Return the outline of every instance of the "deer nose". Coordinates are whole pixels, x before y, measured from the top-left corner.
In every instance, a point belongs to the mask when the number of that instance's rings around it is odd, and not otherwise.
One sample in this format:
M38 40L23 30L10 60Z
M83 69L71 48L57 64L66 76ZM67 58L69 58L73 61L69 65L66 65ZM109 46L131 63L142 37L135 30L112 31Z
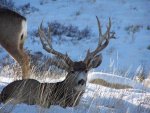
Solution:
M78 81L78 85L84 85L86 81L83 79L82 79Z

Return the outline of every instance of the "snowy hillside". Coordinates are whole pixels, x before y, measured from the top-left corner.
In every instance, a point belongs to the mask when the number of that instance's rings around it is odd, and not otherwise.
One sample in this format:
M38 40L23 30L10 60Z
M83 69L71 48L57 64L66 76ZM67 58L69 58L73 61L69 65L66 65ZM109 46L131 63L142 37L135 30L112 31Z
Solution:
M82 37L79 39L76 37L71 38L63 34L60 36L57 35L53 36L53 45L55 49L64 53L68 53L70 57L74 60L83 60L85 56L88 49L93 50L97 46L98 38L98 28L96 18L95 16L98 16L101 22L103 31L106 31L106 26L110 17L112 21L112 26L111 30L116 33L116 39L111 39L108 47L102 52L103 58L102 64L97 68L89 73L87 86L86 91L82 98L80 103L77 107L73 108L69 108L69 107L65 109L58 106L53 106L48 109L41 108L38 106L33 105L31 106L23 104L19 104L15 106L9 104L7 105L0 104L0 113L6 111L13 113L82 113L150 113L150 78L148 78L141 83L136 81L134 76L141 74L146 78L146 77L150 76L150 25L149 21L150 19L150 0L112 0L52 0L14 0L15 7L27 18L28 24L28 38L25 44L26 49L32 52L32 53L41 51L43 54L50 55L44 50L43 50L39 39L36 34L38 27L43 19L43 24L46 28L49 23L53 23L57 22L63 26L68 26L70 25L75 26L81 31L86 28L88 33L87 37ZM16 80L13 76L14 73L6 66L4 62L11 62L7 55L8 55L4 49L0 48L0 58L2 63L0 63L0 90L10 82ZM129 86L130 88L121 89L117 89L105 86L105 85L100 83L96 84L91 83L92 80L97 80L99 79L104 80L111 84L119 84L125 86Z
M92 35L90 38L81 40L75 44L68 41L59 43L53 46L58 50L60 50L65 53L66 52L75 60L83 59L86 54L88 47L92 50L97 46L98 35L98 31L97 22L95 16L98 16L102 24L103 33L108 23L109 16L112 20L112 31L116 31L116 40L111 40L109 45L103 52L103 62L101 66L96 70L103 70L108 72L112 71L112 68L120 72L129 71L134 73L140 64L143 67L145 72L148 73L150 68L150 62L149 58L150 54L150 50L147 48L150 44L150 40L149 36L150 34L149 29L149 23L150 15L149 17L150 7L149 9L150 1L148 0L141 1L139 0L135 1L119 0L112 1L94 0L84 0L86 1L78 0L64 0L63 2L60 0L42 0L47 2L40 6L40 0L35 1L33 0L28 1L26 0L16 0L16 5L21 6L30 3L30 7L34 7L40 10L33 13L27 14L26 16L28 20L28 29L29 35L33 30L37 30L42 20L44 21L44 24L47 28L47 22L52 22L56 21L62 24L68 25L71 24L80 28L81 30L87 26L91 29ZM34 47L30 37L32 36L28 35L28 41L25 43L29 50L38 51L43 51L39 43L34 43Z

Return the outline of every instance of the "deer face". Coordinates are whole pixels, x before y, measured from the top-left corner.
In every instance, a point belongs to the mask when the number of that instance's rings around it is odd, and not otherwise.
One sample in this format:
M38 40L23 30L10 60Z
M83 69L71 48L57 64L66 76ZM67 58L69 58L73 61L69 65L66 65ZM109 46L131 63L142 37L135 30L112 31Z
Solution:
M68 70L68 75L66 79L68 78L69 80L69 78L72 79L68 81L71 81L74 86L74 89L78 91L84 90L86 85L87 78L87 74L88 70L87 72L86 64L84 62L80 61L78 62L74 62L72 66L71 65L69 70L68 68L69 72Z
M87 64L86 62L82 61L77 62L73 62L71 66L67 66L71 68L67 69L69 70L68 73L67 78L65 79L69 79L71 80L68 80L72 82L70 83L74 85L74 89L77 91L81 91L85 90L87 78L88 72L91 68L95 68L99 66L101 64L102 60L102 58L100 54L98 57L96 57L91 61Z

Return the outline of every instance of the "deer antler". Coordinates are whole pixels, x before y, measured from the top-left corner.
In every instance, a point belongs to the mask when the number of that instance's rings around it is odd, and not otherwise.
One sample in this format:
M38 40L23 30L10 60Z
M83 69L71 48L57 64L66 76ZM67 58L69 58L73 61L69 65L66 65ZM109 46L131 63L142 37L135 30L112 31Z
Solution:
M97 16L96 17L99 31L99 40L97 48L92 52L91 53L89 49L87 53L87 54L84 60L84 61L87 65L94 57L96 57L97 54L101 51L109 44L109 40L112 38L114 38L114 34L116 33L112 32L112 33L110 32L111 26L111 21L109 17L109 25L107 26L107 30L103 35L102 32L101 25L99 20ZM109 34L111 33L111 35Z
M38 30L40 37L41 42L43 46L43 50L44 49L48 52L53 54L57 56L55 57L57 57L64 60L69 66L72 65L73 65L73 61L71 60L67 54L66 52L66 55L59 52L53 49L52 44L51 35L50 26L48 29L48 38L44 32L43 28L42 27L42 21L41 24Z

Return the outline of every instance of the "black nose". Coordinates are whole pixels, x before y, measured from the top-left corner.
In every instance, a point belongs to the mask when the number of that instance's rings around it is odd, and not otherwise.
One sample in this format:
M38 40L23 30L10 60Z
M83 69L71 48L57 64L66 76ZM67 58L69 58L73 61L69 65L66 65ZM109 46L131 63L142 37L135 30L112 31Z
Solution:
M82 79L78 81L78 85L84 85L86 81Z

